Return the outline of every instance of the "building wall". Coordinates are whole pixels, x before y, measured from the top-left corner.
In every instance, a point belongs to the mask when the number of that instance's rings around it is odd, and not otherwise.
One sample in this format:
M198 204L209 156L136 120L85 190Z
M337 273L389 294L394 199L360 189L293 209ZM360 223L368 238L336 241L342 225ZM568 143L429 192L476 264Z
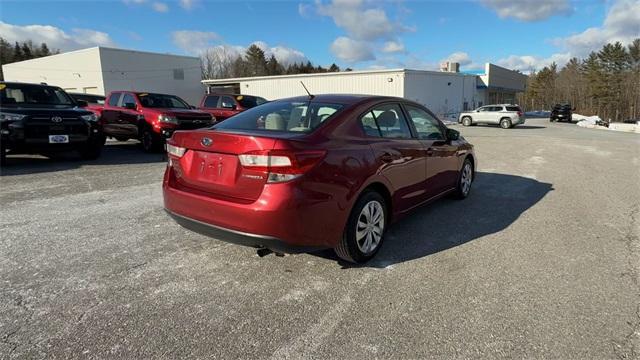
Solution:
M193 105L197 105L204 94L204 86L200 83L201 77L200 62L198 58L192 57L161 54L106 48L100 48L105 92L117 90L129 90L165 93L177 95Z
M405 78L405 83L404 98L415 101L425 106L442 119L456 117L458 113L465 109L465 101L468 109L475 108L482 99L478 94L476 87L476 76L457 73L413 71L407 70Z
M50 85L58 86L70 92L88 93L93 94L104 95L105 90L103 84L100 60L98 48L91 48L55 55L4 65L3 66L5 81L10 81L32 83L39 83L44 82Z
M312 94L334 93L345 94L364 94L394 96L402 97L404 92L404 80L403 71L386 71L384 72L349 72L326 74L320 74L263 78L257 78L245 80L240 80L240 93L248 95L260 96L270 100L305 95L306 93L300 82L302 81Z

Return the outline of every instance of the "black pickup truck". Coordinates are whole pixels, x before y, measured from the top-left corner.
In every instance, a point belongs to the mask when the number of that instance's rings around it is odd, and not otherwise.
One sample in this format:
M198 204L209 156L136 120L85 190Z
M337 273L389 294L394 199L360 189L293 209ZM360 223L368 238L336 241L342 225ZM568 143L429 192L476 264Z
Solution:
M9 82L0 82L0 155L1 165L5 164L7 154L26 153L37 153L45 155L61 151L77 150L84 159L95 159L100 155L105 139L97 117L94 112L82 108L87 103L72 99L65 91L58 87L41 84L33 84Z
M572 122L572 111L574 110L571 106L571 104L566 103L564 104L555 104L550 114L550 122L559 121L563 121Z

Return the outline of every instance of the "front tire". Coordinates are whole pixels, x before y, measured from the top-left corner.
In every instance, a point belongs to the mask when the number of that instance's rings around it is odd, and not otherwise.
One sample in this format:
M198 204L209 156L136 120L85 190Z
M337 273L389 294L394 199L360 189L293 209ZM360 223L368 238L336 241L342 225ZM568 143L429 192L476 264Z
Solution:
M158 136L147 126L143 128L140 138L141 145L144 151L149 153L158 152L161 147L161 142Z
M354 206L349 217L343 236L338 245L334 250L338 257L346 261L354 263L365 263L374 257L380 248L383 240L384 233L388 219L386 200L378 193L374 191L366 191L358 200Z
M505 119L501 119L500 124L499 122L501 128L506 129L508 129L512 127L512 123L510 119L504 118Z
M472 124L472 119L469 117L464 117L462 120L462 125L465 126L471 126Z
M78 150L82 159L87 160L94 160L100 157L103 147L105 143L106 139L105 137L99 137L88 141L83 147Z
M0 143L0 166L5 166L6 164L6 157L7 151L6 146L2 143Z
M469 195L474 176L473 165L470 159L466 158L463 163L462 167L460 171L454 195L455 198L460 199L465 199Z

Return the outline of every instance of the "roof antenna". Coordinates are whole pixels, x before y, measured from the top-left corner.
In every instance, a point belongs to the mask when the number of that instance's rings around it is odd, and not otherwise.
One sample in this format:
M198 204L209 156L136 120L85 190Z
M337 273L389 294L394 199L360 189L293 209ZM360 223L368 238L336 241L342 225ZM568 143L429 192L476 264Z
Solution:
M305 90L308 94L309 98L309 100L312 100L315 96L311 94L303 82L304 81L300 81L301 84Z

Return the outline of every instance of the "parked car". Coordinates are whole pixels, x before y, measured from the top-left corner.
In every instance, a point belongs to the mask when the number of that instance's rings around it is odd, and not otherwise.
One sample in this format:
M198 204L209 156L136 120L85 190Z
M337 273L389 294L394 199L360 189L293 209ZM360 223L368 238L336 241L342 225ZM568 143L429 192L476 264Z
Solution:
M178 96L165 94L124 91L114 91L109 94L102 113L102 121L105 134L120 141L125 141L129 139L138 139L141 143L144 150L148 152L161 150L166 139L176 130L195 129L209 126L215 122L215 118L208 113L194 109Z
M339 257L347 261L359 263L369 261L379 249L387 226L414 208L449 194L464 199L469 193L474 176L476 161L473 148L456 130L449 129L422 105L400 98L359 95L320 95L313 97L298 97L274 101L245 111L208 129L175 132L167 143L168 163L163 182L164 204L168 213L183 227L226 241L280 252L302 252L332 247Z
M518 105L506 104L498 104L496 105L488 105L480 107L473 111L467 112L461 112L459 116L458 122L465 126L469 126L479 124L492 124L499 125L501 128L506 129L511 128L517 125L525 123L525 115Z
M550 122L559 121L563 121L572 122L572 111L575 109L572 109L571 104L565 103L567 104L558 104L554 105L550 115Z
M238 113L262 104L267 102L267 100L263 98L255 96L236 94L207 94L202 99L198 108L211 114L215 117L217 121L222 121Z
M69 96L65 91L58 87L41 84L34 84L11 82L0 82L0 163L5 164L7 154L28 153L37 153L46 155L65 150L77 150L84 159L94 159L98 157L104 144L104 137L96 115L92 112L78 107L78 103Z
M105 97L100 95L81 93L68 93L79 105L79 106L87 109L94 112L100 118L104 105L105 101Z

